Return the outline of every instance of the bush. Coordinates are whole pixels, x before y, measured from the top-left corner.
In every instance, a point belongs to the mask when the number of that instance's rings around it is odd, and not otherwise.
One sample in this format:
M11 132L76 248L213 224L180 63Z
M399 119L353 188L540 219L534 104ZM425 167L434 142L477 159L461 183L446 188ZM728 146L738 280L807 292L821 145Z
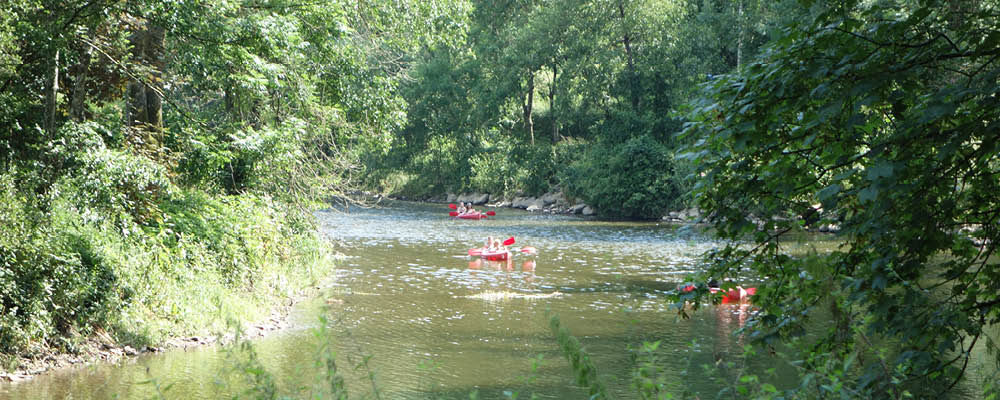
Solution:
M647 135L629 140L621 145L608 147L596 145L591 147L576 161L571 163L561 171L560 176L566 194L581 199L596 209L600 215L613 218L655 219L660 217L666 209L679 207L681 194L675 172L675 161L666 148Z
M174 190L148 203L161 217L142 221L114 217L137 207L129 198L130 191L149 178L110 172L141 158L104 149L94 153L90 160L109 160L109 164L88 166L82 162L78 171L91 171L53 185L50 197L40 200L32 187L19 183L25 172L18 168L0 175L0 281L0 353L7 355L33 355L50 348L74 352L74 343L96 329L105 329L125 343L148 345L169 336L191 334L221 326L222 318L230 315L246 320L257 319L274 298L284 298L292 291L313 283L331 267L325 242L317 236L307 214L261 195L214 196L195 190ZM88 186L88 180L110 183L108 187Z
M483 149L470 159L471 173L469 189L499 195L508 195L519 194L538 195L548 190L552 185L552 181L554 177L552 155L552 148L547 145L532 146L504 140L497 144Z
M140 225L147 225L163 218L157 203L167 196L172 187L164 167L142 156L133 155L125 152L98 147L79 155L80 167L64 183L74 187L79 195L74 197L76 206L83 210L94 208L97 213L89 213L88 217L95 218L99 215L111 217L116 225L120 227L127 225L126 218Z
M88 333L93 326L102 325L108 317L120 310L129 293L126 288L121 288L114 272L115 266L97 245L101 241L97 230L75 223L61 210L50 213L42 213L28 205L23 196L16 191L11 174L0 177L0 225L5 228L0 230L0 352L24 351L35 340L47 341L73 333Z
M412 157L406 169L418 175L414 178L408 181L399 194L419 198L425 198L433 195L464 188L469 176L471 168L469 160L471 154L469 149L459 140L443 137L434 137L429 141L426 149Z

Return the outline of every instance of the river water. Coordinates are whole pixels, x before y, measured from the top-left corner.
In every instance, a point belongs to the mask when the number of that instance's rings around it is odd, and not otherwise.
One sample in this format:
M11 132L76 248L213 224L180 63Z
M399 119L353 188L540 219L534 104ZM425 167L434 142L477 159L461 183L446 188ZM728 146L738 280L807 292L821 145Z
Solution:
M396 202L373 208L353 207L316 213L322 230L345 256L338 261L338 274L319 296L298 306L291 317L294 327L253 342L254 352L283 395L305 399L323 391L322 367L316 363L323 344L330 343L351 398L413 399L438 398L466 398L475 391L484 400L515 394L521 398L586 399L586 392L573 384L573 373L548 326L553 314L582 342L614 398L637 398L630 384L635 365L628 349L658 340L664 382L675 395L687 390L712 399L722 386L700 366L735 359L746 342L731 333L751 317L752 307L745 305L706 306L692 312L690 319L679 319L664 297L696 269L695 259L713 243L696 228L664 223L607 222L570 216L536 214L501 208L496 217L480 221L450 219L443 205ZM245 392L247 374L231 373L243 353L214 345L195 349L144 355L115 364L100 364L59 371L23 383L0 385L0 398L57 398L86 399L167 397L180 399L232 397ZM488 262L467 257L466 252L489 236L517 239L513 247L532 246L539 250L536 256L519 255L506 262ZM794 385L794 376L785 362L763 356L736 367L761 375L775 367L779 382ZM799 246L828 250L834 243L813 237Z

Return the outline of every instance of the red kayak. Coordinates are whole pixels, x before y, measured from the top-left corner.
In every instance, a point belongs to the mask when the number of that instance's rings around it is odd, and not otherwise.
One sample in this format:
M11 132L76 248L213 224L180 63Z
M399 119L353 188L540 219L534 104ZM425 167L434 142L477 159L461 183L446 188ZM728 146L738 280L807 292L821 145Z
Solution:
M747 288L737 287L727 290L729 291L723 293L722 303L724 304L745 302L749 302L751 296L755 295L756 288ZM685 292L693 291L696 287L689 285L681 289ZM710 293L718 293L723 290L719 288L710 288Z
M501 261L506 260L510 257L510 252L506 250L497 250L491 251L485 250L481 248L476 248L474 249L470 249L468 253L471 256L479 256L489 261Z
M500 261L508 259L511 255L511 251L506 250L492 251L486 251L482 248L475 248L468 251L468 256L479 256L490 261ZM537 249L529 246L518 249L514 249L513 251L528 255L537 255Z
M487 215L480 213L475 213L473 214L465 214L457 215L456 218L465 219L474 219L476 220L483 219L487 218Z

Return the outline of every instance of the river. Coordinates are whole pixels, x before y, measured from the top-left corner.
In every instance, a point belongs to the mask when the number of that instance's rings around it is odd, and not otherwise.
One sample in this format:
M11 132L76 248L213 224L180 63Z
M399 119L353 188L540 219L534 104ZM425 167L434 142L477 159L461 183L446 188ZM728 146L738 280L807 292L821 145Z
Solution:
M606 222L573 216L536 214L501 208L495 217L480 221L448 219L444 205L395 202L372 208L355 207L316 213L320 226L344 256L338 262L337 276L313 299L299 304L290 317L293 327L253 342L254 351L282 394L305 399L323 386L317 359L323 343L331 343L350 398L416 399L435 398L466 398L475 391L485 400L516 394L521 398L586 399L586 392L573 384L573 373L548 326L553 314L585 345L614 398L637 398L630 385L634 365L628 349L658 340L664 381L675 394L688 390L711 399L722 386L700 366L735 359L746 342L731 333L749 318L754 309L746 305L705 306L681 320L664 297L696 269L696 257L713 244L698 228L666 223ZM99 364L57 371L22 383L0 385L0 398L61 399L149 398L159 395L177 399L233 397L246 389L245 374L232 373L238 353L215 345L143 355L115 364ZM534 256L519 255L507 262L486 262L465 255L489 236L516 238L513 247L534 246L539 252ZM794 384L790 366L780 360L761 355L738 367L749 373L764 374L766 369L775 367L779 383ZM835 245L827 236L816 236L798 246L823 250ZM326 329L320 332L321 316L325 317Z

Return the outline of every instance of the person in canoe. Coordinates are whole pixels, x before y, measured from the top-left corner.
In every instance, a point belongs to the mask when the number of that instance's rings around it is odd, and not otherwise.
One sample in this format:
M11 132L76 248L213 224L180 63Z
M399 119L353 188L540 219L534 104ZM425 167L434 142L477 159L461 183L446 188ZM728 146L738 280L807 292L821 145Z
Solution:
M749 302L751 301L750 297L756 294L756 287L745 288L738 286L727 291L721 289L718 281L714 278L709 281L707 285L711 293L717 293L722 292L723 296L722 303L725 304ZM696 287L693 285L688 285L681 288L682 291L687 292L693 291Z
M493 248L494 246L494 250L499 251L507 251L507 246L505 246L499 238L495 238Z

